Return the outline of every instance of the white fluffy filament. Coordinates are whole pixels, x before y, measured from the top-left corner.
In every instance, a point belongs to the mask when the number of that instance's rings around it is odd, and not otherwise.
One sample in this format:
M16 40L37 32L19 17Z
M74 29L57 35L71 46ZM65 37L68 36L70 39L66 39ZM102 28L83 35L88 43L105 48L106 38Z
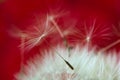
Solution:
M97 54L94 50L88 51L87 51L86 47L82 48L78 47L73 48L71 51L71 53L72 53L70 57L68 57L68 50L65 49L60 47L57 47L56 50L52 50L48 52L46 51L42 57L43 57L43 61L40 61L40 57L42 56L37 55L33 60L29 62L27 66L25 68L25 72L19 73L16 75L16 79L19 80L120 80L120 66L118 62L117 64L117 60L115 54L114 56L112 55L107 56L103 55L105 53ZM63 60L56 52L56 51L66 60L74 67L74 70L71 70L67 64L66 66L66 64Z

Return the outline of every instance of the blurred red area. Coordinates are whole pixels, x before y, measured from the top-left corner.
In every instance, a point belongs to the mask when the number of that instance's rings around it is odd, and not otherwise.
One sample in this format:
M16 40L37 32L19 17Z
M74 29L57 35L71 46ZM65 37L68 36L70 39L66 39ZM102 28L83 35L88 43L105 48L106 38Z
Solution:
M47 12L49 8L54 10L58 8L56 7L62 6L61 10L69 10L70 12L70 17L61 18L65 20L69 20L72 18L79 21L88 21L89 24L90 16L94 17L98 17L99 18L98 22L100 22L104 24L109 24L109 25L113 24L117 29L119 33L119 28L120 26L118 25L120 20L120 1L118 0L60 0L62 1L54 0L0 0L0 79L3 80L14 80L14 74L20 70L20 63L21 59L20 52L20 48L18 47L20 43L20 40L13 37L9 34L9 31L12 30L13 27L17 27L23 30L29 27L30 26L25 26L31 24L33 17L31 16L35 13L38 13L43 14ZM94 44L98 44L101 47L107 46L108 45L118 39L119 39L119 36L114 36L112 34L110 40L103 42L100 41L100 38L95 38L93 42ZM28 59L30 55L31 56L38 52L40 48L42 48L41 49L46 47L43 41L42 45L44 45L44 46L37 48L35 48L29 52L29 56L28 54L25 54L25 59ZM120 50L120 44L118 44L113 47L113 48L117 50ZM55 38L54 43L58 42L56 40ZM76 23L78 24L77 27L79 24L79 22ZM59 20L59 23L61 26L60 22ZM112 26L111 29L112 31ZM80 28L79 26L78 28Z

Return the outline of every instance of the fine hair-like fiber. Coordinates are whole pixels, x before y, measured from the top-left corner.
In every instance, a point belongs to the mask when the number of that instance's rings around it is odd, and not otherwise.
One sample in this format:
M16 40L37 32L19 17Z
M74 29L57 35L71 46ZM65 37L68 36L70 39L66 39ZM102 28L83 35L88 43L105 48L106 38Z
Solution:
M88 47L79 47L77 46L70 50L70 52L66 49L61 47L57 47L54 49L50 51L45 51L43 54L43 59L41 62L40 57L42 56L38 55L35 55L37 56L33 58L35 59L31 59L25 67L24 66L25 70L24 72L21 72L16 75L15 75L17 80L120 80L120 66L118 62L117 64L117 60L116 55L111 55L111 54L106 56L104 52L97 53L96 51L92 50L88 51L87 48ZM72 69L71 70L71 65L74 68ZM67 61L68 63L64 62ZM70 54L70 56L67 55Z

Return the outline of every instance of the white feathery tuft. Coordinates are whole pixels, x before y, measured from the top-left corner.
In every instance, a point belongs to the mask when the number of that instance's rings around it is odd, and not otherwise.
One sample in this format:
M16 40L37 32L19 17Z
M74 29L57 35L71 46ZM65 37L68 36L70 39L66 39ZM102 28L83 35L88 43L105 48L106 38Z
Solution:
M108 28L107 25L103 24L98 24L96 19L94 20L90 20L92 21L91 25L90 22L88 26L87 20L84 24L82 22L80 29L75 29L76 33L76 35L75 35L78 39L76 40L74 41L77 42L77 41L78 40L79 43L80 41L83 45L83 43L91 45L92 43L93 42L97 40L95 40L96 38L99 42L99 40L105 42L103 41L110 40L111 35L113 35L109 32L110 30L109 26ZM99 38L98 36L99 34Z
M29 28L31 29L24 32L25 34L26 35L28 36L25 36L25 42L20 45L20 47L25 46L25 50L29 51L30 50L41 43L45 37L46 37L51 34L55 32L55 31L54 27L51 26L49 21L48 21L47 17L43 18L39 18L41 19L35 22L37 23L33 23L37 25L35 27L35 25L31 28Z
M107 55L106 57L105 53L99 53L97 54L95 50L88 51L86 47L82 48L78 46L70 50L71 56L69 57L68 55L69 53L67 49L61 47L57 47L57 48L50 51L49 52L45 51L42 56L43 60L41 62L41 56L39 55L38 54L35 58L28 62L28 65L23 68L25 68L24 70L26 71L22 72L21 72L16 75L16 79L19 80L120 80L120 66L118 62L117 64L117 60L116 55ZM73 71L70 67L70 65L73 67L74 68ZM70 64L68 65L65 61L65 60ZM62 57L64 58L61 58Z

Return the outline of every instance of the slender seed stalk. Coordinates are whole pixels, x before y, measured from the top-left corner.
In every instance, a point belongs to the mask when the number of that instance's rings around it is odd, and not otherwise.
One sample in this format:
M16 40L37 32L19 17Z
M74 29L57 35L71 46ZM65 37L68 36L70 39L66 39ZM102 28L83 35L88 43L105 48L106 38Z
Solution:
M120 39L107 46L98 52L104 52L111 48L112 47L120 43Z
M68 48L68 54L69 52L68 56L70 57L70 49L71 49L69 45L68 46L68 42L64 35L59 27L59 26L55 21L52 16L51 18L50 16L50 20L53 24L59 33L61 37L63 40L64 45Z
M51 16L50 20L56 28L58 31L61 37L64 38L64 35L60 29L58 25L52 17Z
M25 39L24 35L21 35L21 45L22 43L21 50L21 54L20 52L21 56L21 66L20 64L21 68L21 73L23 71L24 59L24 52L25 44L24 46L25 40Z

